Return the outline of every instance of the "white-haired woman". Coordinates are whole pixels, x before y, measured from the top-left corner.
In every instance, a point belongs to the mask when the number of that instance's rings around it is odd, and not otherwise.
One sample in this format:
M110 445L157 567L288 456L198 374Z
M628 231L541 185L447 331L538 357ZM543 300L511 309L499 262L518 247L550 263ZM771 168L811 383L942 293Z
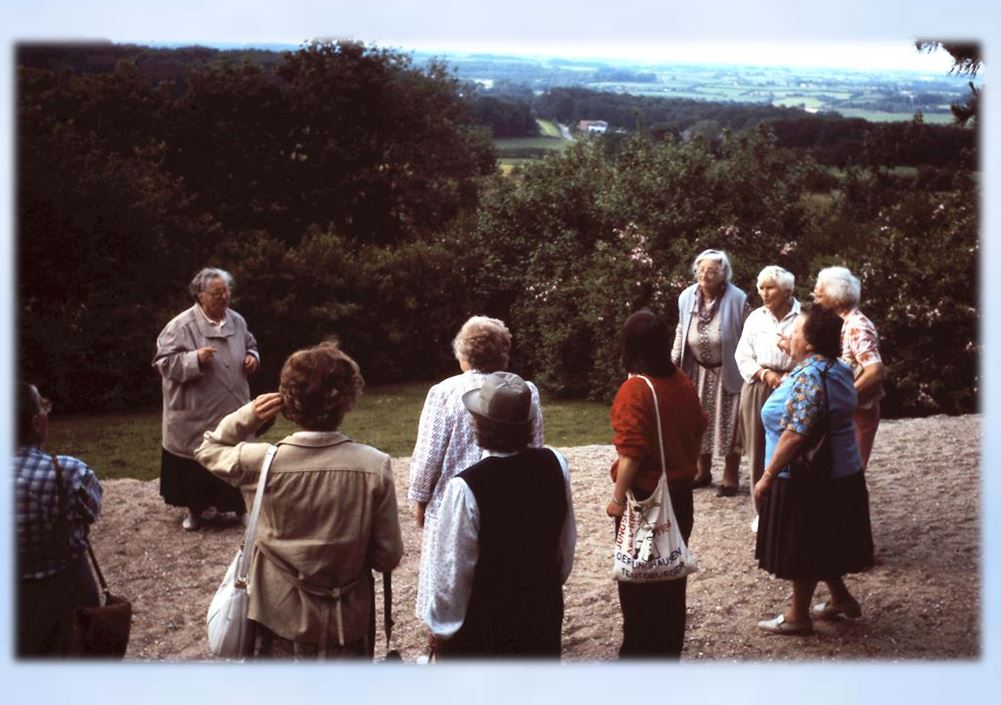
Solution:
M885 395L883 385L885 370L879 348L879 337L876 327L858 308L861 291L860 281L845 267L836 266L823 269L819 272L812 297L818 304L833 309L844 321L841 333L841 357L852 369L855 376L854 384L858 400L854 417L858 447L861 455L863 468L867 466L880 420L880 401Z
M740 397L739 434L745 455L749 458L752 488L761 477L764 468L765 434L760 415L764 403L795 364L784 342L792 330L796 318L800 312L800 303L792 296L795 283L794 275L780 266L770 264L760 271L757 278L757 289L763 304L748 315L734 356L744 382Z
M162 377L163 406L160 492L167 504L189 508L182 525L185 530L198 530L204 510L213 507L220 512L233 512L245 518L246 509L242 495L238 490L215 477L195 460L194 453L206 431L214 429L223 417L250 401L248 378L260 368L257 344L243 317L229 307L233 278L228 272L215 268L204 268L195 275L188 287L195 304L171 320L157 337L157 350L152 363Z
M711 484L712 455L725 457L723 481L717 492L717 496L731 497L737 494L740 455L737 445L738 404L743 381L734 357L745 319L750 311L746 293L730 283L732 269L726 253L719 250L707 249L695 258L692 269L697 281L679 295L679 321L672 350L672 359L695 383L701 403L709 418L709 425L703 437L694 487L703 487Z
M462 401L463 394L470 390L481 388L487 375L507 369L512 335L502 320L475 315L464 323L453 342L453 351L462 372L432 386L428 393L419 422L418 436L411 459L409 499L414 506L416 522L423 528L420 571L415 612L420 620L425 615L428 602L434 593L435 573L439 567L430 557L443 554L436 545L437 517L446 486L455 475L482 460L482 450L478 444L472 418ZM532 398L532 422L530 447L543 447L543 422L538 390L532 382L527 382Z

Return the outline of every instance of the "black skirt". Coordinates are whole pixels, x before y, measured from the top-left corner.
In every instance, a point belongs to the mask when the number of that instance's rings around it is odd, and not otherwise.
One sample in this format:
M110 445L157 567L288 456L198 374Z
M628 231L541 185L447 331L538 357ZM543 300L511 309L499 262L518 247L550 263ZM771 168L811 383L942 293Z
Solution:
M220 512L233 511L241 514L247 511L242 492L213 475L196 461L173 454L162 448L160 480L160 494L168 505L193 508L198 511L214 506Z
M868 569L873 565L873 547L867 490L863 471L843 478L811 480L779 477L771 486L762 508L756 540L755 555L760 567L779 578L794 580L825 580Z

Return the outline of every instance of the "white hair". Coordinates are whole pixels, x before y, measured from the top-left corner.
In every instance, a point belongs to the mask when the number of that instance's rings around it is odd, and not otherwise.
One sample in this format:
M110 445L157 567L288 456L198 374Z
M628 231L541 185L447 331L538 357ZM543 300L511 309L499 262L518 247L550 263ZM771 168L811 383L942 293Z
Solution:
M697 277L699 264L704 260L712 260L718 262L723 270L725 280L728 284L731 278L732 270L727 254L723 250L707 249L697 255L692 265L692 273Z
M234 281L232 275L224 269L206 267L199 271L190 282L189 287L189 292L193 298L197 301L200 294L204 292L207 286L209 281L216 279L223 279L228 287L232 289L234 285Z
M462 326L453 341L453 351L457 360L466 360L475 369L481 372L491 372L507 369L512 337L510 331L502 320L483 316L472 316Z
M832 302L836 306L857 306L860 300L861 288L859 279L853 275L849 269L839 266L833 266L822 269L817 275L817 285L821 290Z
M781 266L775 265L768 265L759 272L757 279L757 287L760 288L764 283L773 282L786 293L791 293L795 285L795 278L793 274Z

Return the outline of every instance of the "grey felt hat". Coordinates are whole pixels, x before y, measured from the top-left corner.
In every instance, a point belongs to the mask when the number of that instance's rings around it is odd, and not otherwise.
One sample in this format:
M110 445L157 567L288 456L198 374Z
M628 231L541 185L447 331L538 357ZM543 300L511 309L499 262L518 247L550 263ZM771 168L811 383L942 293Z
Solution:
M492 373L486 377L481 388L468 391L462 397L463 404L472 413L497 423L506 424L524 424L533 420L534 416L531 391L527 383L516 374L502 371Z

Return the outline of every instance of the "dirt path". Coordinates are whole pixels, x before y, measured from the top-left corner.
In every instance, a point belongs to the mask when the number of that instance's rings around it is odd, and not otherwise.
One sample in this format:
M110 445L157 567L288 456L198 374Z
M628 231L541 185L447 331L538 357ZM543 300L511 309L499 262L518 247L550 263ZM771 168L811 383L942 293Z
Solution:
M759 570L753 560L752 506L747 487L747 469L742 467L741 492L735 499L717 498L712 490L697 490L692 548L702 569L688 580L688 627L683 660L743 660L976 659L980 654L980 473L981 419L979 415L883 421L868 470L877 567L847 580L862 604L865 618L853 623L818 624L816 635L805 638L775 637L758 632L754 623L777 613L785 604L790 585ZM183 511L163 505L155 481L118 480L105 482L104 514L93 531L94 544L113 590L133 599L135 614L128 659L143 661L210 660L203 621L207 605L241 539L242 527L223 518L195 534L180 530ZM621 633L616 588L610 577L610 525L603 511L610 486L607 471L615 451L608 445L564 449L570 462L579 538L573 573L565 588L564 659L578 661L615 660ZM413 613L420 536L408 515L403 521L406 556L394 579L396 629L394 643L412 661L423 651L424 632ZM406 508L408 458L393 460L400 506Z

